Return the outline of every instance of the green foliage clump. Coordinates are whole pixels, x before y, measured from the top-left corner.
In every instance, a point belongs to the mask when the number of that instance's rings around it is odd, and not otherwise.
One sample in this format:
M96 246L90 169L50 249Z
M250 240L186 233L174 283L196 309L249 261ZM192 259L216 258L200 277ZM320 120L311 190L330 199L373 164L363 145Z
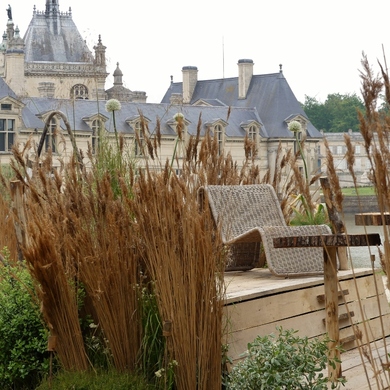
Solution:
M360 124L357 112L359 111L364 112L364 105L360 97L355 94L348 94L344 95L336 93L337 94L329 94L324 103L319 102L317 99L313 97L305 96L305 101L302 107L312 123L318 130L322 130L326 132L346 132L350 129L355 132L358 132L360 128Z
M113 370L109 371L103 370L105 371L89 372L70 372L62 371L56 375L51 380L47 379L38 386L36 390L117 390L151 390L155 388L146 382L143 378L131 373L120 373Z
M143 371L151 381L155 378L155 374L164 364L164 358L165 344L162 329L162 325L158 310L158 306L155 295L146 287L144 287L139 291L142 311L143 334L141 351L139 361L139 363Z
M310 205L302 194L298 194L294 199L290 206L293 212L291 217L289 223L292 226L315 225L330 224L329 219L325 205L321 203L317 204L313 210Z
M328 389L328 381L326 369L328 361L328 338L310 340L306 337L298 337L295 330L284 330L278 326L278 336L272 335L263 337L259 336L252 343L248 344L248 356L234 366L229 376L228 390L236 390L271 389L276 390L299 389L324 390ZM330 385L332 389L337 388L340 383L344 383L344 379L340 379ZM329 362L333 365L337 362L333 360Z
M0 264L0 389L34 389L41 379L49 370L49 365L47 349L47 332L41 320L38 306L32 296L33 287L30 275L22 263L14 265L9 264L5 265Z

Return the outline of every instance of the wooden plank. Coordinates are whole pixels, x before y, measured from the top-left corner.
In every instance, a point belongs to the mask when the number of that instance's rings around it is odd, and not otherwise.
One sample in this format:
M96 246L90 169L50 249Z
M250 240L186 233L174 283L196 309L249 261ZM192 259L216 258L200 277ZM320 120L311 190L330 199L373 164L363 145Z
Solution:
M347 381L346 386L341 388L348 390L383 389L388 389L390 385L389 378L389 373L385 373L382 367L382 362L387 363L389 359L386 352L390 351L390 338L386 338L386 340L369 344L370 345L364 347L365 351L371 350L372 354L371 363L367 358L364 351L356 348L342 354L342 359L343 373ZM383 346L387 344L387 349Z
M257 335L267 335L276 332L276 326L281 326L286 329L297 329L299 334L310 338L320 336L326 332L323 320L326 315L324 308L318 310L299 315L299 302L307 306L305 310L309 309L311 305L317 305L315 296L312 292L321 289L320 285L315 287L244 302L226 307L228 313L228 321L231 331L229 342L231 349L234 353L233 359L237 359L246 350L248 342L253 341ZM341 281L342 288L349 287L353 301L347 303L347 307L342 302L339 306L340 315L352 312L356 315L351 319L353 324L357 324L359 329L364 335L366 331L370 333L369 340L383 338L381 323L378 317L380 311L385 325L390 323L390 307L387 300L381 275L375 273L375 280L374 275L362 276L355 280L351 279ZM348 321L341 320L340 325L340 339L349 338L355 334ZM357 342L349 342L343 346L347 350L357 347ZM379 296L376 295L375 282L378 284ZM278 303L277 308L274 312L272 302ZM362 322L369 320L365 329ZM290 309L297 302L294 309ZM378 301L381 309L378 309ZM312 303L307 304L306 300ZM368 338L363 336L363 340ZM266 305L262 306L265 301Z
M386 212L380 213L382 212L372 212L370 213L361 213L355 214L355 224L358 226L375 226L390 225L390 213Z
M276 323L271 323L256 327L245 329L229 334L228 342L229 346L229 356L234 361L238 359L247 349L248 343L253 341L258 336L264 336L277 333L276 326L281 326L285 329L294 329L298 331L298 335L302 337L306 336L309 338L320 337L326 333L326 329L322 321L326 313L316 312L301 316L279 321ZM381 323L381 319L377 317L370 319L367 323L367 334L362 323L356 323L356 330L361 333L362 342L371 342L375 340L380 340L384 336L388 336L388 334L383 335ZM344 339L354 334L354 328L348 327L341 328L339 333L340 339ZM357 340L342 346L346 351L357 347ZM384 324L390 323L390 312L383 315ZM356 317L360 313L354 310ZM385 332L389 333L389 329L385 329Z
M299 324L299 319L296 323L301 328L307 324L312 332L310 337L321 334L324 329L322 323L320 329L316 329L314 325L316 321L321 322L325 317L324 305L317 304L314 296L313 289L300 290L272 297L268 297L225 307L225 313L227 320L230 325L232 332L255 327L260 331L260 327L271 323L271 333L275 328L275 326L283 321L283 326L288 326L289 319L294 322L294 318L301 318L302 324ZM371 296L362 300L362 306L368 318L379 314L377 296L372 294L376 291L373 280L367 284ZM363 321L356 291L351 289L354 299L353 303L349 298L347 304L350 311L354 311L355 315L353 320L354 324ZM379 296L382 314L390 313L390 307L387 303L386 297L382 286L382 291ZM341 299L339 299L340 306L339 310L342 315L347 312L345 305ZM301 316L312 313L319 312L318 316L311 319ZM360 294L364 295L364 282L359 283ZM340 322L340 327L344 326L344 322Z
M339 290L338 293L338 297L339 299L345 296L349 295L349 290L345 289L346 290ZM317 295L317 300L320 304L321 303L325 302L325 294L319 294L321 295Z
M323 286L323 276L297 276L286 278L282 278L274 275L266 268L256 269L245 272L225 272L224 277L227 288L225 302L227 304L236 303L261 297L272 295L283 292L291 291L295 289L304 288L314 286ZM372 274L372 268L361 268L353 270L339 270L338 275L338 280L343 280L361 277Z
M302 236L278 237L273 239L274 248L299 247L334 247L357 246L374 246L381 245L381 239L379 233L372 233L366 234L357 234L349 235L339 234L324 235Z
M234 325L235 330L243 329L258 325L277 321L282 319L301 315L313 311L325 308L324 303L319 303L317 299L317 295L322 295L324 291L323 283L320 285L307 288L297 289L273 295L268 295L258 299L244 300L238 303L229 304L225 306L225 313L230 323ZM341 280L339 289L348 290L349 294L339 298L339 303L345 302L357 301L361 296L368 297L376 296L377 292L375 286L374 275L369 275L364 277L357 277L354 279ZM379 288L380 294L384 296L384 289L381 275L377 274L375 277Z
M390 340L388 337L384 342L374 343L368 345L373 351L373 359L371 364L363 352L356 348L352 350L345 352L341 355L343 371L343 375L347 381L345 387L340 388L347 390L380 389L386 389L389 384L381 367L381 361L386 362L387 358L384 343L390 348ZM380 380L376 383L374 371ZM364 349L368 350L367 345Z

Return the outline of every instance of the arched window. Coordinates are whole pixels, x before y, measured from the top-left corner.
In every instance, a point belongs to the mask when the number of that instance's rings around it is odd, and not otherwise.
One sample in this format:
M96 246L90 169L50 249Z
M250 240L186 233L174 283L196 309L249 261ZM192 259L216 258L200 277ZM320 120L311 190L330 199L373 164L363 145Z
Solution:
M102 128L102 122L100 119L96 119L92 121L92 153L94 154L97 152L98 148L98 143L100 132L100 131Z
M77 84L73 86L71 90L71 99L80 100L85 100L89 99L88 92L88 90L86 86L81 84Z
M57 118L53 117L48 128L48 130L46 134L45 143L45 147L46 153L50 148L52 152L53 153L57 153L57 133L56 135L57 129Z

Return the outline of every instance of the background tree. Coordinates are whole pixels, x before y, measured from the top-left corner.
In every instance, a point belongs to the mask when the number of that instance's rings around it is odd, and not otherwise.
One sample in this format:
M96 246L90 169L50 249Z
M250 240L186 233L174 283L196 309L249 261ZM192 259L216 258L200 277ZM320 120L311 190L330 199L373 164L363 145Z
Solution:
M323 104L314 97L305 96L305 101L302 107L315 127L326 132L346 132L350 129L355 132L359 132L359 122L357 114L358 110L363 111L364 107L362 100L355 94L350 94L342 95L337 93L335 94L329 94Z

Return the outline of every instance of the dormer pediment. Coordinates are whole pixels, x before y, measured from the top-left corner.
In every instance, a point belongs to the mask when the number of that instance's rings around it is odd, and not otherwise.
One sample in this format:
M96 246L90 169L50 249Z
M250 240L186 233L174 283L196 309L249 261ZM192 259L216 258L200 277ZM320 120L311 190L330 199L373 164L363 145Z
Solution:
M141 121L145 123L148 127L148 124L152 122L150 119L151 118L146 117L143 115L133 115L133 116L126 118L125 122L129 125L134 132L141 128Z
M197 100L197 101L193 103L193 106L212 106L212 104L208 103L208 102L202 99L201 99Z
M0 110L4 112L14 113L15 111L19 111L25 107L24 103L10 96L6 96L0 99Z
M50 111L45 111L35 115L45 123L52 112L57 111L55 110L48 110ZM60 115L56 114L53 118L54 118L57 120L57 124L59 121L59 125L61 129L65 129L65 124L62 119Z
M260 129L262 125L262 124L257 121L253 120L248 120L250 121L247 121L240 123L240 127L244 129L245 130L249 129L252 126L254 126Z
M199 99L192 104L194 106L202 106L215 107L219 107L226 106L226 104L225 104L218 99Z
M220 118L216 118L206 122L205 125L207 127L215 127L216 125L220 125L224 127L226 127L228 126L228 122Z
M102 121L104 123L108 121L109 119L108 117L100 113L96 113L89 116L83 117L82 120L89 125L93 122L93 121L98 120Z
M177 123L175 119L172 118L166 122L169 127L174 131L176 131L176 127ZM184 117L183 122L185 127L188 127L192 122L185 118Z
M136 115L126 118L125 122L132 127L138 122L142 120L148 124L152 121L147 117L142 115Z
M303 134L307 134L307 125L309 121L308 120L306 117L300 114L292 114L286 118L285 121L286 125L288 126L292 121L296 121L300 123L302 127L302 132Z
M303 124L307 124L308 120L306 117L300 114L291 114L284 120L287 124L293 121L297 121L301 123L303 126Z

